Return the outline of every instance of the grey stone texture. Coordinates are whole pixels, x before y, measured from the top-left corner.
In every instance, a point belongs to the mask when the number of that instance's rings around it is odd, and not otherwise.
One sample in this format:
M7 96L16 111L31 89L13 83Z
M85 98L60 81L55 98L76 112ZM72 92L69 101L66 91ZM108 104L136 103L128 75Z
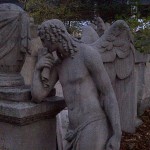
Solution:
M138 113L139 115L144 112L145 109L149 107L150 107L148 98L149 99L150 98L149 94L149 90L148 90L150 86L149 85L149 73L148 75L149 70L149 66L147 65L146 65L150 60L150 55L148 54L144 54L139 52L135 50L134 53L135 71L135 97L137 100L138 109ZM82 33L82 37L81 40L88 44L94 43L92 42L98 40L98 34L97 29L100 28L99 30L101 30L103 25L104 26L106 27L102 28L105 29L103 33L107 31L110 27L110 24L106 23L104 25L104 21L98 21L103 19L100 18L99 17L95 18L94 24L89 25L92 26L94 30L92 32L92 29L88 30L88 27L84 27L84 29ZM95 30L96 32L96 33L94 32ZM86 38L86 39L84 38L85 36ZM87 35L89 34L90 36Z
M33 24L33 20L29 21L29 17L26 12L19 7L13 4L1 4L0 7L0 131L0 149L3 150L50 150L48 149L56 150L56 116L60 111L66 107L66 105L63 99L56 97L46 98L45 102L38 104L31 102L31 97L30 86L26 86L31 82L32 71L34 68L37 58L37 52L34 52L34 50L39 48L40 42L35 32L37 27ZM30 26L32 30L32 45L30 45ZM26 85L24 84L24 80L20 72L26 77L25 79ZM28 54L26 59L26 63L24 64L26 54ZM32 70L25 70L26 67ZM55 95L55 91L53 89L53 95ZM32 56L35 59L31 59ZM31 53L31 48L33 52ZM24 67L22 69L23 63ZM29 60L31 62L27 62Z
M149 76L144 73L145 68L145 64L148 60L148 55L142 54L137 52L134 48L132 43L131 43L133 48L131 51L129 48L129 53L131 53L132 57L131 59L127 53L126 61L132 61L132 63L124 63L123 64L123 59L120 59L122 62L117 62L117 59L119 59L118 55L115 57L118 57L115 60L115 58L111 60L113 52L114 52L114 48L109 51L107 51L107 53L104 51L102 54L104 65L113 84L114 89L118 99L120 105L119 106L121 114L121 119L122 129L127 132L133 132L135 131L135 127L142 123L141 122L141 121L137 119L137 101L138 101L140 105L138 108L140 112L140 114L147 105L148 107L148 99L143 98L144 90L144 86L148 89L149 86L145 85L145 83L149 84L149 81L145 82L145 77L149 78ZM91 44L96 41L97 41L98 45L102 41L102 43L105 39L106 35L106 34L101 37L104 39L103 41L101 39L98 41L99 37L97 33L94 29L89 26L85 26L87 27L83 27L83 30L81 39L84 43ZM57 118L58 122L60 122L64 121L64 126L67 121L66 116L67 110L61 112ZM58 135L60 138L64 137L64 133L65 131L64 127L59 126L60 130L59 129ZM119 80L118 74L118 70L123 73L129 76L124 78L120 79ZM127 36L123 37L123 31L121 36L120 34L117 40L120 42L124 40L128 37ZM64 145L64 139L62 138L62 142L60 139L59 141L59 145ZM108 44L112 44L108 40L107 44L106 41L105 43L106 46L102 46L105 48ZM116 68L118 66L114 64L114 60L116 63L120 64L120 67ZM129 68L129 70L133 73L127 73L129 67L132 67L131 71ZM120 53L122 48L123 50L124 48L125 47L120 47ZM126 28L128 29L127 25L125 24ZM129 36L131 41L133 39ZM98 52L100 50L99 46L98 48ZM114 28L110 27L108 28L112 28L111 31ZM127 68L124 66L126 64ZM115 27L117 28L117 24ZM133 58L133 54L134 52L134 56ZM123 71L122 69L124 69L124 73ZM59 85L59 89L61 88ZM146 95L148 95L148 91ZM101 26L100 24L99 27ZM129 43L130 45L130 40ZM117 72L117 77L116 75Z
M139 125L139 121L137 118L137 114L136 110L138 109L138 115L140 115L145 109L149 107L148 96L149 95L147 91L145 94L145 89L149 89L147 83L149 82L145 82L145 81L147 77L148 80L149 76L145 76L146 74L146 68L147 68L148 71L148 67L146 67L146 63L147 62L149 61L149 55L140 53L138 51L134 50L133 53L134 54L132 58L132 64L130 63L126 63L126 67L130 67L133 66L133 62L134 64L133 74L130 83L133 86L131 87L125 83L125 84L131 88L133 93L131 94L132 96L129 94L128 99L132 98L131 99L132 103L134 100L134 102L132 105L130 101L127 102L129 106L126 108L129 108L130 110L126 111L131 113L128 114L123 116L128 116L130 119L129 127L125 125L124 122L129 122L129 121L127 121L128 118L125 119L122 115L121 115L123 119L121 121L124 127L122 127L123 130L129 132L134 132L136 127ZM102 59L104 56L104 61L103 59L104 64L112 82L113 82L113 75L116 69L117 72L116 66L111 65L109 62L112 57L113 57L113 53L111 53L111 49L109 53L109 51L104 55L102 51ZM87 33L86 29L88 31L87 26L83 31L81 40L84 42L88 44L92 44L95 39L95 41L98 40L97 35L98 37L98 32L96 33L90 29ZM118 89L114 87L114 88L116 95L118 95L119 92L121 96L116 96L118 97L118 101L121 100L124 94L124 90L120 91L121 88L124 88L123 84L122 86L120 86L118 85L117 80L115 83L111 83L119 88ZM106 27L105 25L104 35L103 36L109 31L111 27L110 26ZM121 35L118 44L121 40L125 40L125 34L123 38L123 32L122 34L122 38ZM120 111L125 111L122 107L123 104L121 104L120 109ZM120 67L121 65L123 69L125 72L125 67L120 62ZM98 25L94 24L97 26L92 29L96 31L98 30L94 29L97 27L98 29ZM132 42L132 36L129 36L129 38ZM127 49L127 47L122 47L122 49ZM132 121L134 116L134 118L136 118L134 122ZM88 32L91 32L89 37L88 36ZM101 25L102 24L101 26L105 24L102 21ZM134 45L132 44L131 44L133 49L134 49ZM123 59L119 59L123 62ZM99 17L96 19L99 20ZM121 83L121 80L118 82ZM90 35L92 34L94 34L94 35ZM84 38L85 36L86 38L86 39ZM131 110L130 108L131 107L132 107ZM124 120L124 119L127 120L125 121ZM121 53L121 48L120 51ZM130 114L130 118L129 116Z
M82 32L81 41L85 42L86 43L90 44L94 42L99 39L99 36L95 30L92 30L94 29L90 26L86 26L82 27Z
M99 150L107 150L111 149L119 150L120 145L121 133L119 111L117 102L114 91L109 78L105 69L102 62L101 57L97 50L93 47L83 43L80 41L72 37L67 31L64 25L61 21L56 19L52 19L42 23L39 29L39 35L45 48L41 49L39 54L34 73L31 91L32 93L32 100L41 103L53 88L59 78L59 80L62 86L64 96L68 109L69 122L69 126L68 131L65 137L67 142L65 150L77 150L81 149L92 150L90 149ZM55 59L52 53L56 51L57 52L58 60Z
M57 122L56 127L57 138L58 150L65 150L65 146L67 143L66 139L65 141L65 136L67 132L67 130L69 123L68 115L68 111L69 110L65 109L59 113L56 118L56 124Z
M136 74L135 72L136 82L136 92L138 108L138 115L141 115L146 109L150 107L150 78L149 74L150 76L150 67L149 63L150 59L150 55L148 54L144 54L140 53L137 51L135 51L135 70Z
M130 132L134 132L135 130L136 125L137 107L137 100L135 97L135 80L134 76L135 76L134 54L135 48L134 48L132 36L129 30L129 29L128 25L123 21L119 20L114 23L107 29L105 27L104 34L100 35L102 36L95 41L97 42L92 42L93 40L94 35L89 37L88 41L84 41L82 40L84 43L91 44L91 46L96 48L99 53L100 53L106 70L111 80L111 83L115 92L118 101L121 119L121 126L123 131ZM98 34L95 34L96 38ZM84 37L84 35L81 36Z
M26 98L28 97L26 96L30 96L30 88L29 88L24 85L24 81L20 73L22 67L25 59L25 54L30 52L30 36L29 21L29 17L25 11L20 7L16 5L7 3L5 4L0 4L0 83L1 81L0 88L0 99L2 99L16 101L20 99L23 101L25 101L31 97Z
M37 25L34 24L34 22L33 18L30 18L30 23L31 39L31 44L30 49L31 53L30 55L26 55L26 58L24 64L22 68L21 73L24 79L25 84L27 85L31 85L32 80L33 76L33 74L36 62L37 62L38 50L39 49L43 47L42 43L40 39L37 34Z
M56 125L56 120L54 119L46 119L23 126L18 126L11 124L0 122L0 130L1 128L0 137L0 149L3 150L56 150L56 128L55 123Z
M100 37L104 34L105 30L107 29L105 24L102 18L100 17L95 17L93 21L94 22L89 25L92 26Z
M0 62L1 66L0 69L1 73L16 73L20 72L21 69L24 62L24 56L27 51L28 53L30 49L29 46L30 39L29 22L29 18L27 14L22 8L13 4L1 4L0 7L0 39L1 37L0 46Z
M55 117L61 110L65 108L66 105L63 99L58 97L50 97L52 98L47 98L45 102L38 104L33 103L29 102L16 102L1 100L0 103L0 131L1 129L0 136L0 149L3 150L52 150L56 150L56 121Z

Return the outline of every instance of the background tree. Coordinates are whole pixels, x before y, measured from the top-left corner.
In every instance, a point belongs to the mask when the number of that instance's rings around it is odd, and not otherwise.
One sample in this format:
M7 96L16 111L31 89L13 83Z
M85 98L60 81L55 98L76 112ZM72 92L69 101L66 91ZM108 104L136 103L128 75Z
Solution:
M30 14L34 19L36 23L40 23L45 20L48 19L57 18L62 20L68 28L70 32L74 32L73 31L78 29L78 27L86 21L90 21L95 17L93 16L98 16L102 17L105 22L107 22L111 23L115 20L119 19L123 19L128 23L135 38L135 44L136 48L142 52L146 52L150 53L150 22L150 5L148 6L144 6L140 4L140 0L130 0L130 3L125 3L128 1L126 0L19 0L24 3L26 11L28 11Z

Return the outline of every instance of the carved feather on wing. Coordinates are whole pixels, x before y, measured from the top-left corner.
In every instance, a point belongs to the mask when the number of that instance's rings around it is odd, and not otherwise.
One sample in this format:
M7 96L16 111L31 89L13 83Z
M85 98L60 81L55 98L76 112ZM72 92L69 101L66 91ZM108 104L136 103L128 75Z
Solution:
M101 52L101 57L103 62L106 63L110 62L110 63L115 61L116 57L116 55L115 51L114 51L110 50L112 51L106 51L102 53Z
M119 21L114 22L108 30L103 34L101 38L92 44L90 45L93 47L97 49L101 54L104 64L110 62L110 63L114 63L115 70L116 72L116 76L120 79L124 79L126 78L132 73L134 65L134 58L133 39L131 35L130 30L128 26L125 21L121 20L117 20ZM107 65L108 64L104 65L107 66Z
M132 52L130 50L130 55L129 53L128 57L122 58L124 59L117 57L116 60L114 62L115 66L114 64L115 68L116 74L119 79L124 79L128 77L129 77L133 70L134 66L134 57Z

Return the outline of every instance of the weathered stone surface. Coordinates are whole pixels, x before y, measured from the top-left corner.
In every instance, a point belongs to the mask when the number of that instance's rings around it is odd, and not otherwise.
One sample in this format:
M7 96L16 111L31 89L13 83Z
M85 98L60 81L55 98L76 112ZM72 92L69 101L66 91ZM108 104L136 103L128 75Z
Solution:
M24 87L24 82L23 78L20 73L22 67L25 59L25 54L30 52L30 36L29 21L29 17L25 11L20 7L16 5L9 3L5 3L7 4L0 4L0 99L10 100L17 101L19 98L23 101L27 99L30 99L30 90Z
M148 61L145 66L144 80L145 85L144 89L145 87L144 94L143 98L149 98L150 96L150 64Z
M24 77L24 81L26 85L31 85L32 80L33 76L33 74L36 62L37 62L38 50L41 48L43 48L42 42L41 41L37 34L37 25L34 24L34 22L33 18L30 18L30 22L31 38L31 45L30 47L31 55L27 55L23 66L21 72L22 76Z
M146 109L149 108L150 108L150 63L146 62L148 63L143 63L137 64L138 69L138 71L139 69L141 73L139 73L143 75L139 76L138 77L138 82L139 84L141 80L141 83L138 87L139 91L138 89L138 113L139 115L143 114ZM141 66L142 66L144 67L141 68ZM140 66L140 69L139 68Z
M82 32L81 41L85 42L85 40L87 44L90 44L94 42L99 39L99 37L95 30L92 30L94 29L90 26L86 26L82 28Z
M135 62L134 55L135 49L133 44L133 40L128 26L124 21L119 20L114 23L107 29L106 28L100 38L93 43L91 45L91 41L93 41L93 37L89 35L89 39L87 41L83 41L86 43L90 42L91 46L97 49L101 55L105 68L111 80L114 90L116 94L119 106L121 119L121 126L123 131L130 132L134 132L135 130L136 125L137 107L137 102L135 90L135 73L134 75L135 69ZM96 33L92 32L93 36L98 37ZM103 25L104 27L104 23L102 23ZM85 36L87 36L86 33ZM98 24L97 27L98 29ZM101 31L101 26L100 29Z
M56 150L56 122L55 118L53 119L49 119L41 120L37 122L23 126L18 126L11 124L3 122L0 122L0 149L3 150Z
M57 138L58 150L65 150L65 145L66 147L67 141L65 139L65 135L66 135L69 123L68 114L68 110L66 109L62 111L57 115L56 120L57 122L56 127L57 131L56 129L57 133L56 131L57 135Z
M148 62L149 60L149 54L140 53L140 52L136 50L134 54L135 54L135 58L134 56L135 60L135 64L144 63Z
M9 87L4 87L0 88L0 94L1 92L0 96L0 100L1 99L16 101L30 101L31 97L30 87L26 86L23 86L19 87L15 87L9 88L11 87L7 88Z
M62 86L63 92L68 109L69 122L69 126L68 131L65 137L67 144L64 150L77 150L81 149L92 150L90 149L99 150L108 150L112 148L116 150L119 150L120 145L121 133L119 111L116 98L109 78L106 72L101 59L100 55L94 47L87 45L76 39L71 36L67 31L63 23L60 20L54 19L43 22L39 29L39 34L43 44L46 48L41 49L42 53L39 53L37 61L33 78L32 87L32 97L34 101L38 102L42 102L49 93L53 88L59 78L59 80ZM54 59L52 52L56 51L58 56L59 60ZM102 97L99 97L100 93Z
M63 93L61 84L59 83L61 82L57 82L55 86L56 90L56 96L58 96L63 97Z
M56 97L49 97L51 98L46 98L47 101L39 104L36 104L32 102L14 102L10 101L0 100L0 121L2 122L6 122L19 125L24 125L29 124L36 121L46 118L51 118L55 116L66 106L64 101L62 98Z
M25 53L30 50L29 46L30 40L29 22L29 18L26 12L20 7L16 5L12 4L0 4L0 49L0 72L3 73L16 73L20 72L21 69L24 62L25 57Z
M126 58L126 60L120 59L120 64L118 61L116 67L114 64L109 62L115 62L116 57L115 52L115 51L110 51L112 50L106 51L104 50L108 43L104 42L103 45L103 49L98 48L102 54L102 56L105 68L112 82L112 86L117 85L115 80L116 76L116 72L120 71L119 75L120 77L125 75L128 76L134 69L134 76L133 81L134 79L134 84L132 84L136 87L132 87L132 91L134 91L134 93L132 93L130 97L135 98L134 103L136 105L134 114L137 114L136 109L137 106L138 110L138 115L142 113L145 109L149 107L149 101L148 103L149 95L149 81L148 82L149 75L147 74L148 68L148 66L146 66L146 62L148 62L150 57L149 54L143 54L135 50L133 51L134 57L135 58L129 59L131 56L131 55ZM91 44L96 37L97 39L97 33L94 33L90 27L90 30L88 32L85 30L89 28L85 28L85 29L82 36L82 41L88 44ZM127 53L121 54L121 49L117 50L117 55L122 57L124 54L127 55L128 55L127 47L121 48L126 50ZM114 44L116 45L121 44L122 39L123 37L117 40L119 41ZM109 39L108 37L109 43L111 48L112 46L110 43L111 40L113 40L110 35ZM98 25L94 24L97 26L92 27L94 28L92 29L97 31ZM124 96L122 96L124 93L124 88L122 91L122 94L119 95L122 97ZM105 28L105 33L108 29L109 31L110 26L107 28ZM135 118L136 121L135 126L137 126L137 122L140 122L136 119ZM132 42L132 36L129 36L131 40ZM132 48L134 48L133 45L134 44L131 44ZM116 92L116 94L117 96L119 92ZM102 40L98 40L101 42L102 42ZM128 129L128 132L131 132L131 130L129 131ZM125 123L122 120L123 124ZM134 68L133 70L133 66L134 64ZM130 111L132 112L132 108ZM121 87L117 88L120 89ZM116 91L115 87L114 90ZM130 104L130 100L129 103L127 104ZM122 98L118 98L121 99L123 99ZM101 26L100 29L101 31ZM87 35L89 34L90 36ZM90 35L93 34L92 36ZM85 35L85 39L84 37Z
M149 69L148 69L149 67L145 64L150 61L150 55L148 54L144 54L139 52L135 50L134 53L135 71L135 76L136 80L135 81L135 98L137 102L138 108L138 112L142 112L141 111L141 108L143 113L148 106L149 108L149 104L148 100L150 96L149 95L149 90L147 89L150 89L148 78L149 78L149 74L147 74ZM86 36L85 42L83 37L83 40L84 42L90 44L91 44L94 38L93 38L94 36L97 37L97 33L94 33L92 30L89 34L90 36L87 35L88 32L84 31L82 37ZM114 67L112 64L108 64L108 63L106 65L104 64L107 71L112 81L114 76ZM101 30L102 24L104 27L104 25L103 21L99 21L97 20L102 20L98 18L100 17L96 18L97 22L96 21L95 26L92 26L94 30L98 31L97 30L97 29ZM111 59L110 58L114 58L111 56L114 56L114 53L108 52L107 53L105 52L102 57L104 57L105 62L108 61L106 62L110 62ZM106 23L105 24L105 33L110 27L110 25ZM95 34L91 36L90 34ZM125 66L129 66L131 65L127 65ZM114 59L112 59L113 62ZM88 41L87 39L88 36ZM99 26L98 24L99 22ZM124 68L123 66L122 68ZM138 113L140 114L142 113Z
M137 51L135 51L135 65L136 71L135 69L136 73L135 72L136 80L136 95L138 107L138 115L141 115L146 109L150 107L150 89L149 91L150 87L150 66L148 62L149 62L149 59L150 55L148 54L144 54Z
M95 17L93 23L90 24L90 26L91 26L95 29L99 36L102 36L103 35L105 30L107 29L105 24L102 18L100 17Z
M19 74L11 74L1 73L0 76L0 87L10 87L13 86L11 87L17 86L15 87L23 85L24 83L23 77Z
M21 71L21 75L23 76L25 85L31 85L32 80L33 76L33 74L35 66L37 59L37 57L32 56L28 55L27 54L26 59Z
M66 105L63 98L57 97L49 97L51 98L47 98L45 102L38 104L37 104L30 102L15 102L3 100L0 100L0 131L1 129L0 136L0 149L3 150L47 150L51 149L52 150L56 150L56 121L55 117L60 111L66 107Z

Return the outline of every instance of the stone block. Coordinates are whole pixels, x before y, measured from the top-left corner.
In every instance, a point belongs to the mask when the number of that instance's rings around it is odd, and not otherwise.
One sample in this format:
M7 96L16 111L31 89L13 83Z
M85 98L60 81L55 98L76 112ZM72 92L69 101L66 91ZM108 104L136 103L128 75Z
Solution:
M52 98L47 98L47 101L37 104L30 102L16 102L1 100L0 103L0 150L56 150L56 121L55 117L61 110L65 108L65 103L63 99L58 97L50 97Z
M1 122L0 125L0 150L56 150L56 142L55 123L56 123L55 119L44 119L46 120L41 120L37 122L23 126L15 126L17 125Z

